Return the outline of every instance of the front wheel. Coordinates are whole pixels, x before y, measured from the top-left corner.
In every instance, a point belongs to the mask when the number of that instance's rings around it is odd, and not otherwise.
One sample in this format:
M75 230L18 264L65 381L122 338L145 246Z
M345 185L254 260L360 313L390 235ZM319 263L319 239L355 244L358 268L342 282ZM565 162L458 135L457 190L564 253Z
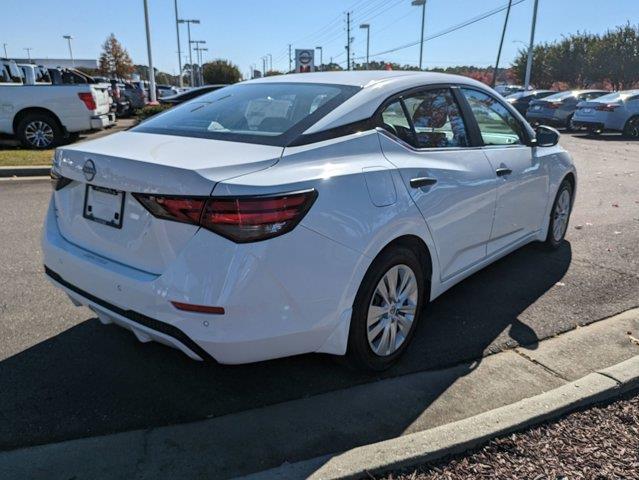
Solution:
M551 211L548 234L544 244L548 249L557 249L563 241L566 233L572 206L573 186L568 180L564 180L560 186Z
M368 370L381 371L391 366L404 352L413 336L418 322L421 316L422 304L426 294L426 273L417 253L405 246L396 246L382 252L373 263L364 278L355 299L349 335L348 356L350 361L358 367Z
M573 119L573 115L571 113L567 119L566 125L565 130L566 128L566 132L572 132L576 130L577 130L577 128L574 123Z

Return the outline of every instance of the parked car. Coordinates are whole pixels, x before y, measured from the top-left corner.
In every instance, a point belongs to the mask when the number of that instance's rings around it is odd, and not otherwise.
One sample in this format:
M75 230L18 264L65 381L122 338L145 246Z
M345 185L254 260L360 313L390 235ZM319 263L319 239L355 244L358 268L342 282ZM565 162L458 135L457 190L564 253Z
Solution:
M31 64L18 64L18 65L22 71L24 82L24 84L29 85L51 85L51 78L47 70L44 66Z
M579 102L573 121L577 126L585 128L592 133L598 133L604 131L618 131L630 138L639 138L639 89L611 93L589 101Z
M46 276L76 303L91 307L103 323L114 323L133 331L142 342L154 340L179 349L193 359L214 359L222 363L243 363L310 352L345 354L358 366L375 370L387 368L403 354L425 312L422 306L471 274L529 242L541 241L549 248L559 248L565 235L576 186L576 172L570 157L558 144L559 132L547 126L536 131L503 98L483 84L466 77L427 72L356 71L290 75L243 82L204 95L201 101L187 102L139 124L131 130L56 150L52 171L58 179L44 226L43 249Z
M0 59L0 85L9 86L18 86L23 85L23 74L21 70L17 65L15 61L7 59Z
M528 90L514 93L505 97L508 102L521 114L525 116L527 110L531 101L541 99L557 93L556 91L550 90Z
M496 92L505 97L514 93L526 91L525 90L524 86L519 85L501 84L495 86L494 89Z
M131 112L132 114L135 110L143 108L146 104L147 99L144 90L138 88L129 82L124 82L124 95L129 102Z
M157 99L175 95L177 91L174 86L166 85L156 85Z
M0 82L0 133L16 136L25 147L39 149L50 148L72 140L79 132L104 128L113 124L116 119L109 115L110 100L105 86L85 84L69 85L8 85Z
M538 124L544 124L565 129L569 131L574 130L576 126L572 122L574 113L580 101L591 100L606 94L610 92L603 90L570 90L551 95L543 99L531 101L528 109L526 113L526 117L533 125Z
M115 79L110 79L110 94L113 100L114 104L114 109L117 116L122 117L127 116L132 114L131 105L125 93L126 87L124 83L120 81Z
M158 100L162 104L173 105L177 105L186 101L192 99L209 92L217 90L226 86L228 86L224 84L217 85L208 85L200 87L193 88L181 93L174 95L161 98Z
M48 72L51 79L52 83L57 85L64 84L94 84L98 83L94 78L77 69L61 67L54 68L48 68Z

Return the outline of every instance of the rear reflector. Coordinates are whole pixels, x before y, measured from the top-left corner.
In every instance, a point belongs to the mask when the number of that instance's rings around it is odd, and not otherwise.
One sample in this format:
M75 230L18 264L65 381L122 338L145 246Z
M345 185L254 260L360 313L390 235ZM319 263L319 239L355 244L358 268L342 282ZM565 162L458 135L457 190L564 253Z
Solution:
M220 197L183 197L152 195L134 193L133 196L154 216L168 220L199 225L237 243L255 242L278 236L290 231L298 224L311 207L317 196L317 191L311 190L260 196Z
M171 301L171 304L177 309L190 312L222 315L226 313L223 307L211 306L207 306L188 304L179 302Z
M87 109L92 111L96 109L97 108L95 100L92 93L90 92L79 92L78 95L79 97L83 102L87 108Z

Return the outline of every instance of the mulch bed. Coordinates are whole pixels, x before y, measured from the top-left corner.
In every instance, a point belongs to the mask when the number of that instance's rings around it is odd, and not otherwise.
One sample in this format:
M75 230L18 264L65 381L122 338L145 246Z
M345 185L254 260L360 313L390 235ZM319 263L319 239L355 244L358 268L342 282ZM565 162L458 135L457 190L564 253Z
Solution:
M383 478L390 480L465 479L532 479L639 479L639 391L608 405L598 406L571 414L556 422L541 425L526 431L491 441L486 446L464 456L455 457L442 462L426 464L418 469L389 475Z

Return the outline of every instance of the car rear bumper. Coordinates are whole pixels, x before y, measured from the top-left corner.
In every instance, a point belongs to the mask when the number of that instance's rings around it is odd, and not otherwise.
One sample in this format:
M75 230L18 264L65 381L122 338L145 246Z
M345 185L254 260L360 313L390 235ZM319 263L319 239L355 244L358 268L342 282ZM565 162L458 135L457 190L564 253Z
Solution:
M109 127L115 123L115 113L107 113L109 114L98 115L92 116L90 120L90 126L92 130L100 130Z
M292 232L267 242L221 247L220 242L232 242L203 230L162 274L150 274L97 255L66 240L58 229L55 208L52 203L47 214L42 242L45 271L49 279L68 294L76 305L84 305L92 309L103 323L113 323L129 329L143 342L152 340L179 349L193 359L212 358L221 363L236 364L312 352L345 353L352 304L356 290L368 264L360 255L300 225ZM199 305L224 307L223 316L177 310L170 301ZM295 261L305 257L314 263L304 266Z
M598 130L602 131L606 128L603 122L588 121L580 120L573 120L573 123L576 127L581 128L585 128L589 130Z
M538 115L529 113L527 113L526 118L530 124L536 125L537 124L541 124L550 126L555 127L566 127L566 120L542 115Z

